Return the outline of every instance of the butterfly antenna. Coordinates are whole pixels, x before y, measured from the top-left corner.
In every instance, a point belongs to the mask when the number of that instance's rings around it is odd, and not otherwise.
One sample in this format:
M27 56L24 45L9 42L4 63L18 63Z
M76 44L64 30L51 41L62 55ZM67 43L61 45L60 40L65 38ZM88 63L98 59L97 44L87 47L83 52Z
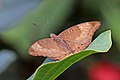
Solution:
M32 24L38 28L41 27L39 26L35 23L33 22ZM48 31L47 32L50 34L53 34Z
M37 27L40 27L35 23L33 22L32 24Z

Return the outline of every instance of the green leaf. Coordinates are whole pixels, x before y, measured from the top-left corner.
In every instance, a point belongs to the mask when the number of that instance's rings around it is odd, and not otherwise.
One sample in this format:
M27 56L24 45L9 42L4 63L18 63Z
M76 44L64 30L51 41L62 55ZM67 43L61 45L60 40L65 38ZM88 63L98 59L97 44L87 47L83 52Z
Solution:
M112 44L111 37L111 32L109 29L108 31L101 33L90 45L87 49L76 54L74 54L62 60L58 61L50 62L42 64L41 66L37 68L36 72L34 73L33 77L30 77L34 80L53 80L57 77L63 72L70 67L70 66L84 58L92 54L99 52L107 52L110 48Z
M100 34L88 47L86 50L93 50L97 52L106 52L109 50L112 44L111 35L111 31L109 30L105 32ZM106 50L107 51L105 51L105 50Z

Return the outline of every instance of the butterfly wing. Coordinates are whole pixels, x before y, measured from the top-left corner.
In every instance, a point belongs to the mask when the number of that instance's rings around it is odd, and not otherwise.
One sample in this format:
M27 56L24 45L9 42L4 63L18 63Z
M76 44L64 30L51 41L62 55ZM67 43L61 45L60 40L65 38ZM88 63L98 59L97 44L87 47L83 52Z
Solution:
M100 22L98 21L91 21L93 22L88 22L76 25L60 33L58 36L59 37L67 43L67 45L69 45L73 51L74 50L76 52L78 52L86 48L90 43L92 39L92 37L94 33L100 26ZM70 55L69 52L69 50L65 50L65 49L60 47L52 38L47 38L40 40L34 43L29 49L29 53L34 56L42 56L51 58L55 60L59 60L64 58Z
M55 60L59 60L63 58L67 55L69 54L68 51L63 50L65 49L59 48L60 47L56 44L55 40L54 42L51 38L44 38L46 39L39 40L34 43L29 49L29 53L34 56L42 56L51 58Z
M90 43L92 39L92 35L93 36L95 31L100 27L100 22L98 21L90 21L92 22L87 22L83 23L73 26L62 32L58 35L59 37L63 39L66 43L68 43L71 48L76 52L78 52L86 48Z

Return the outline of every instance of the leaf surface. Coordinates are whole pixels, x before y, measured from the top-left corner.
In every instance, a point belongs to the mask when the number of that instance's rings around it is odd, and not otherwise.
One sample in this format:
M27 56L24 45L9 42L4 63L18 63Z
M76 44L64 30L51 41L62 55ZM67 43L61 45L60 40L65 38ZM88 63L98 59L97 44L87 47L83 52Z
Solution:
M78 53L72 55L62 60L58 61L56 61L45 63L38 67L35 73L33 74L35 75L32 75L31 79L27 79L30 80L53 80L58 77L58 76L72 65L77 62L86 57L92 54L94 54L98 52L107 52L110 48L112 44L111 35L111 31L109 30L107 31L106 31L102 33L91 43L87 49Z

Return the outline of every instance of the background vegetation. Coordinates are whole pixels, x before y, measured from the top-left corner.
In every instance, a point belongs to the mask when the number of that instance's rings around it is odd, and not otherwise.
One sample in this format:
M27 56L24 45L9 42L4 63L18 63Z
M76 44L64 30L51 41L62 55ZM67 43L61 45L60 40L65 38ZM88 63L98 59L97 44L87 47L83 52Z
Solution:
M27 51L31 44L37 40L42 38L49 37L49 33L54 32L52 33L58 34L65 29L66 29L71 26L82 22L94 20L98 20L101 21L102 25L100 29L95 33L94 38L100 33L106 30L111 29L112 31L113 45L110 51L105 54L99 54L90 56L79 62L74 65L57 78L57 80L80 80L78 79L85 80L96 80L98 79L93 79L94 75L90 72L96 71L100 68L94 68L94 65L97 65L98 63L103 64L103 61L107 63L105 63L108 67L113 65L116 66L117 64L117 68L110 68L110 70L116 70L116 74L120 74L119 70L120 60L119 55L120 57L120 36L119 38L120 30L120 4L119 6L120 1L118 0L1 0L0 3L0 80L22 80L26 79L32 74L33 74L36 69L45 59L46 58L40 57L33 57L29 55ZM33 25L32 23L34 23L38 25L38 26ZM100 76L105 78L105 74L102 76ZM108 79L103 79L106 80Z

